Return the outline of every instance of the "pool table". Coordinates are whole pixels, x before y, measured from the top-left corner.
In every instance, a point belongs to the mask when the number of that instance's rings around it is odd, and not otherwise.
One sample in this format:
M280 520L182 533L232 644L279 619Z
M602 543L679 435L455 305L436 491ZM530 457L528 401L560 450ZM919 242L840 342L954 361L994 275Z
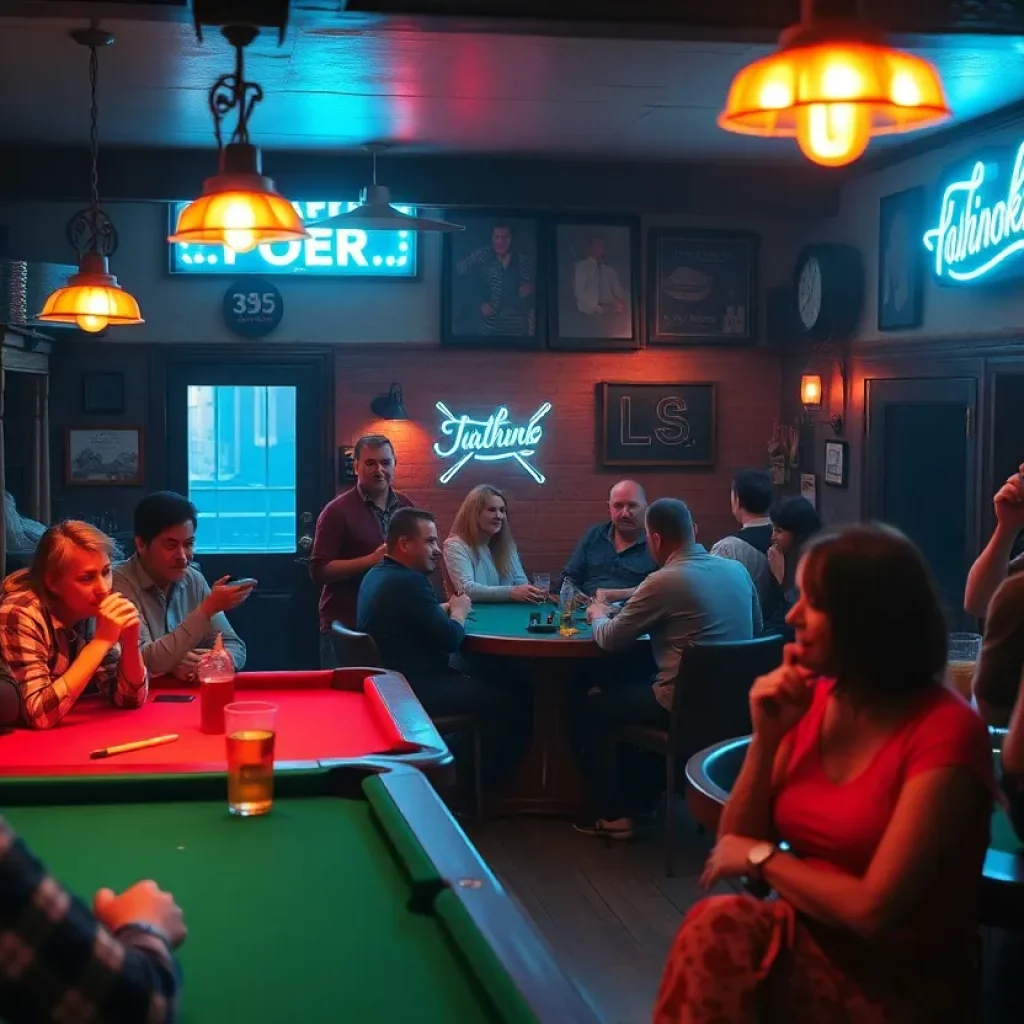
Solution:
M454 776L453 758L403 676L382 670L353 668L321 671L238 673L235 682L236 700L265 700L279 706L275 758L278 764L293 762L312 767L341 759L382 757L421 768L443 787L450 784ZM0 775L53 775L215 772L226 770L224 735L206 735L199 730L200 704L196 686L186 688L172 676L154 679L147 704L136 710L115 709L102 697L82 697L57 727L44 731L17 729L0 735ZM91 761L92 750L168 734L179 734L176 742ZM161 696L195 694L192 703L163 703Z
M242 1021L252 1024L401 1021L518 1024L597 1024L597 1018L554 961L548 946L509 898L421 773L404 765L366 762L311 769L282 769L275 773L275 805L266 817L242 819L227 814L225 777L202 774L0 779L0 805L7 820L62 883L87 902L104 885L120 890L147 876L174 894L184 912L189 935L179 954L184 974L183 1024Z
M990 846L984 862L982 896L982 923L1018 930L1024 929L1024 843L1018 838L1002 808L996 807L992 817ZM687 805L693 817L713 835L716 831L721 810L739 773L751 738L742 737L713 745L692 756L686 764L686 795Z
M557 622L557 604L533 605L512 602L475 604L465 625L466 636L461 649L468 653L521 660L532 689L533 715L532 745L514 782L498 803L498 813L521 813L576 814L584 809L587 796L571 753L568 734L568 688L581 677L590 659L611 657L596 644L583 612L577 611L574 621L579 631L574 637L561 637L557 632L537 633L528 631L530 613L541 612L543 622L552 611ZM646 636L638 644L650 642Z

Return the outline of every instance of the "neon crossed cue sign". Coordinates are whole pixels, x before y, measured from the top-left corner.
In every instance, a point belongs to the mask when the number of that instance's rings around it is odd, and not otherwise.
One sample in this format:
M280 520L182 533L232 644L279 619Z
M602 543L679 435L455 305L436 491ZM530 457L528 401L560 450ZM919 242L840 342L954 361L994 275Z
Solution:
M924 246L934 254L933 272L938 277L962 283L976 281L992 273L1010 257L1024 249L1024 142L1017 149L1008 184L993 203L985 188L987 171L985 161L976 161L968 179L953 182L946 188L941 201L938 224L923 235Z
M507 407L501 406L485 420L473 419L466 415L457 416L442 402L438 401L435 406L444 418L440 430L445 437L452 440L446 449L438 442L433 445L433 450L440 459L457 459L439 478L441 485L450 482L466 464L474 459L485 462L514 460L540 485L547 479L527 460L536 453L536 446L544 436L540 421L553 408L550 402L543 403L525 425L516 426L508 423L509 414Z

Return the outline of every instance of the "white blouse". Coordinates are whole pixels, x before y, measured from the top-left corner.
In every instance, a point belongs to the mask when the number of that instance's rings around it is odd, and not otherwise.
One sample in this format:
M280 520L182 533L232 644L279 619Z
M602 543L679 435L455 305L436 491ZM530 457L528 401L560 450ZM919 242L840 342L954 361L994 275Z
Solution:
M457 593L465 593L472 601L487 602L500 602L509 601L512 587L527 583L527 578L517 551L513 546L511 575L502 576L495 565L490 549L486 544L473 548L461 537L451 536L444 541L443 554L445 565L451 584Z

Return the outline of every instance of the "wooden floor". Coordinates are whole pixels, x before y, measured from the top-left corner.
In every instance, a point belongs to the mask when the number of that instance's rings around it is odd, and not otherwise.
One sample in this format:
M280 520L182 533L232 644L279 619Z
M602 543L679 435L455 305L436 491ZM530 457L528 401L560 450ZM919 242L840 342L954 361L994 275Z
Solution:
M677 853L675 878L666 878L660 833L634 842L613 842L580 835L564 820L538 818L504 819L466 830L486 861L548 940L562 969L574 980L604 1024L648 1024L666 955L684 912L702 895L696 883L710 844L686 817Z

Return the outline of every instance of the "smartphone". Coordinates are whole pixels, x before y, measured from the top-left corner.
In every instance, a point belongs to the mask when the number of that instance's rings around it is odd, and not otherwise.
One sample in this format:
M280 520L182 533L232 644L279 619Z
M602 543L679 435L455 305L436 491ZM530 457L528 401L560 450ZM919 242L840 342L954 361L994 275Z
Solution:
M230 578L226 585L233 587L237 587L254 586L258 581L254 578L243 577L241 578Z
M153 697L154 703L188 703L194 701L196 695L192 694L159 694Z

